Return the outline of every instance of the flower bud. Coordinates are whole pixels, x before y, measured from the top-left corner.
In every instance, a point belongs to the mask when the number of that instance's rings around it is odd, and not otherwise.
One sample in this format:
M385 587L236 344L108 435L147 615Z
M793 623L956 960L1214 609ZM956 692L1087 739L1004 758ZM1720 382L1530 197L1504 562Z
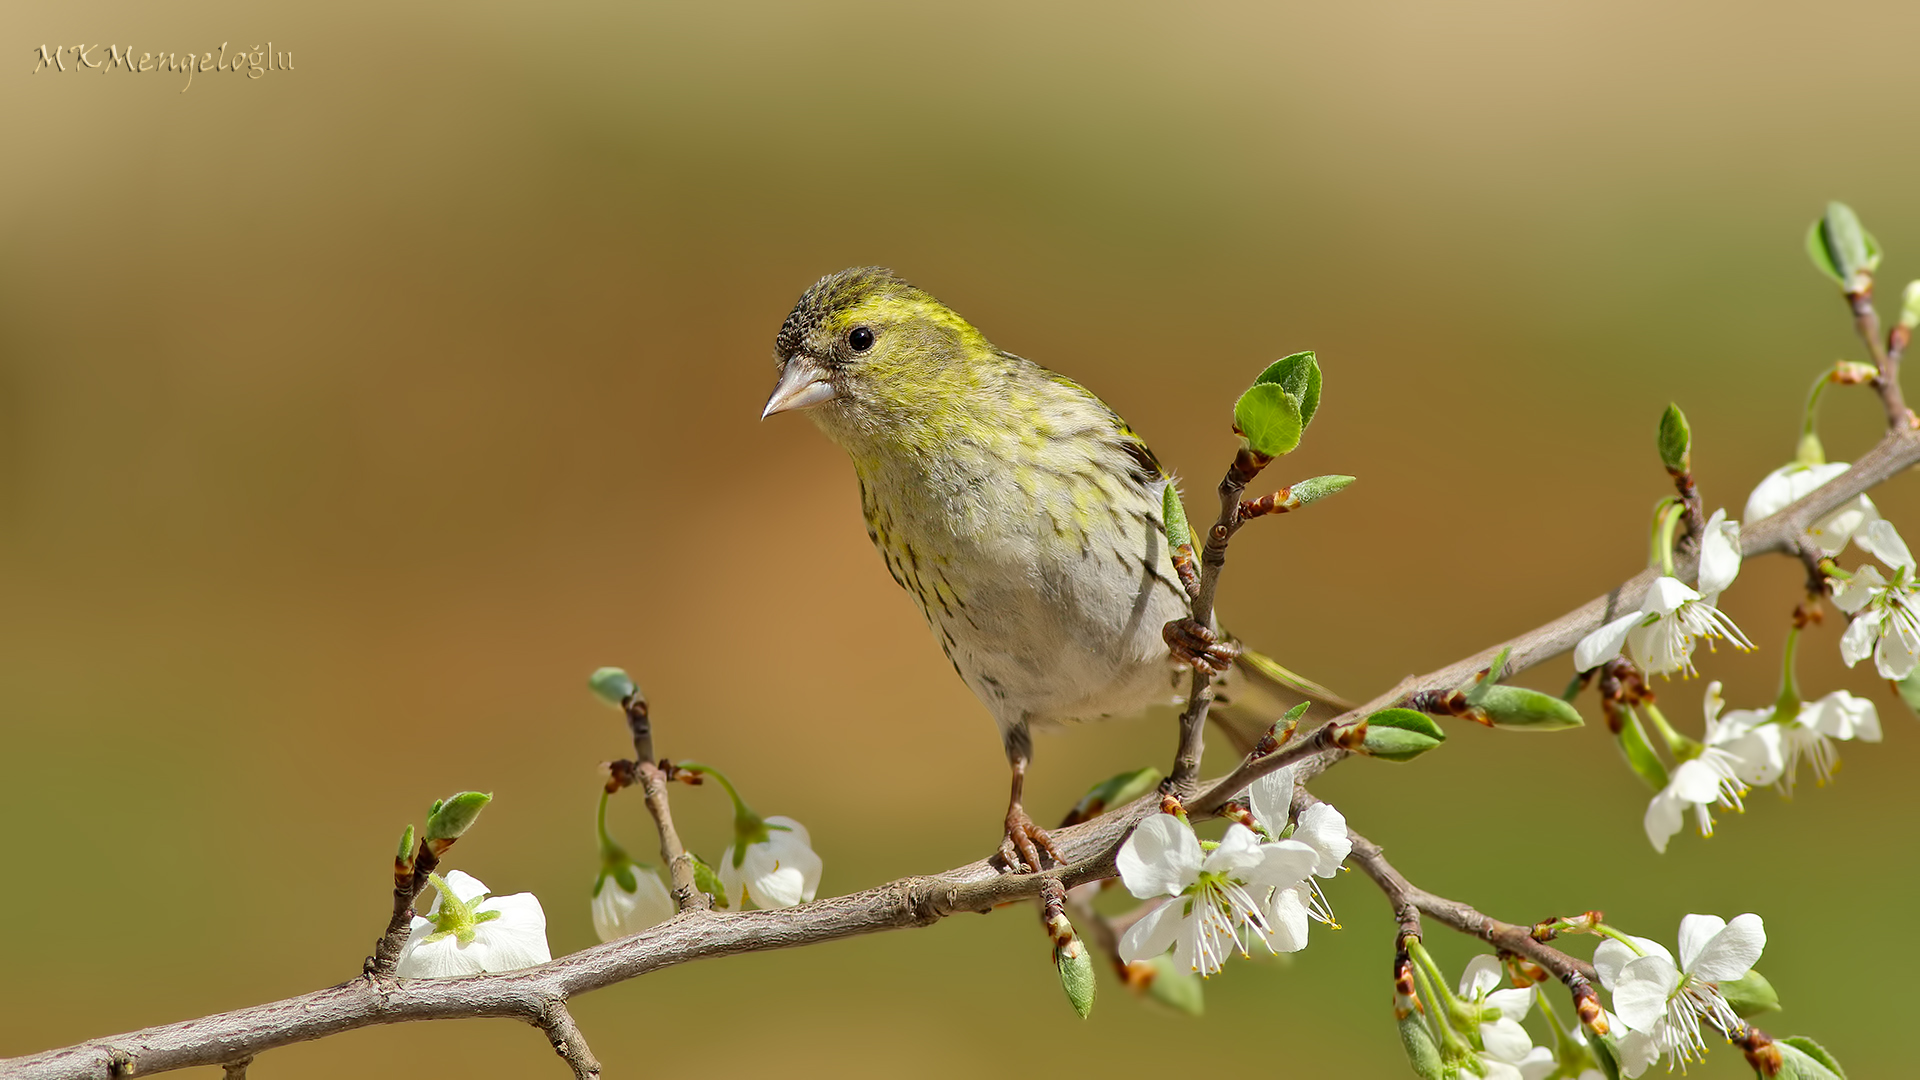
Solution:
M1483 689L1474 705L1484 713L1493 726L1512 730L1555 731L1582 726L1584 721L1577 709L1560 697L1521 687L1483 684Z
M472 825L481 811L491 800L492 794L468 791L457 794L446 800L435 802L429 812L425 838L430 843L450 844L462 836ZM445 850L443 845L437 850Z
M1179 493L1173 483L1169 482L1163 490L1163 524L1169 550L1176 551L1182 547L1193 547L1193 537Z
M1047 918L1047 929L1052 939L1054 959L1062 987L1076 1013L1083 1019L1088 1017L1094 1002L1096 985L1093 965L1087 949L1064 914L1056 912Z
M1364 742L1358 749L1363 754L1391 761L1408 761L1438 746L1445 741L1445 733L1429 716L1411 709L1395 708L1376 712L1365 720Z
M1604 1011L1600 1005L1597 993L1590 983L1582 981L1572 987L1574 1008L1582 1027L1596 1036L1606 1036L1609 1032L1609 1024Z
M1422 1080L1440 1080L1448 1075L1443 1057L1425 1018L1416 994L1410 959L1403 953L1396 964L1395 975L1394 1013L1401 1042L1413 1073Z
M589 688L597 696L616 708L621 708L629 698L639 694L637 686L624 670L616 667L603 667L593 672L588 681Z
M1871 291L1873 273L1880 260L1880 247L1864 229L1854 211L1843 203L1830 202L1824 215L1810 229L1807 240L1808 251L1818 269L1837 282L1848 295L1858 295Z
M1690 428L1684 415L1676 404L1670 404L1662 415L1658 430L1658 447L1662 463L1668 471L1675 474L1690 471Z

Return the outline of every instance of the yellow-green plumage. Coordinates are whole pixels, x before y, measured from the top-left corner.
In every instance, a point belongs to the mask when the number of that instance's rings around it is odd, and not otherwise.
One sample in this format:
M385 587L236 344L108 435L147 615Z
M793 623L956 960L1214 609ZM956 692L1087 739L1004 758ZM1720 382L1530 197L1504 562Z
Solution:
M1174 698L1176 668L1161 634L1166 623L1189 614L1167 547L1160 513L1167 476L1146 444L1103 402L1071 380L993 346L977 329L932 297L879 268L859 268L828 276L806 291L778 333L775 356L783 372L766 413L804 407L824 432L849 453L859 480L868 532L893 576L915 599L961 677L995 716L1015 768L1015 794L1008 827L1012 838L1032 725L1137 712Z

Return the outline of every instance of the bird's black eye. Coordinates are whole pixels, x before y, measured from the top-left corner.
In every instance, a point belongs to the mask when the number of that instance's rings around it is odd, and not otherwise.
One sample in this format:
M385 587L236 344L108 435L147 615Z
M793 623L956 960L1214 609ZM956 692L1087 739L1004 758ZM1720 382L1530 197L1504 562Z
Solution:
M847 339L849 345L855 352L865 352L873 346L875 340L873 331L869 327L863 326L857 326L849 332Z

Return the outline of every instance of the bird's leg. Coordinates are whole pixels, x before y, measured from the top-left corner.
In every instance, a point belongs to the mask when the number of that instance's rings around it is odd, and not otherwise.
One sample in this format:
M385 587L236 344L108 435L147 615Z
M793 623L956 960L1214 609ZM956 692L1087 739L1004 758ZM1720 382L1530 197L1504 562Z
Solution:
M1043 868L1042 854L1056 864L1065 864L1046 831L1038 826L1024 810L1022 796L1025 775L1031 756L1031 739L1028 723L1023 719L1005 731L1005 746L1011 770L1011 795L1005 822L1005 835L997 857L1009 872L1037 872Z
M1241 649L1236 643L1222 640L1207 626L1190 617L1170 621L1163 627L1163 637L1174 658L1182 664L1205 669L1216 675L1226 672Z

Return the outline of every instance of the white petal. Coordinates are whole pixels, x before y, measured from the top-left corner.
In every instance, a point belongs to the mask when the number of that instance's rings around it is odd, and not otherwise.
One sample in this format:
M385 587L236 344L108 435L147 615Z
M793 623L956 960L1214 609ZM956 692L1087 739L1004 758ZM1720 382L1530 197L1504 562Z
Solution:
M1469 1000L1480 999L1505 984L1504 969L1496 957L1488 954L1478 954L1469 961L1462 971L1459 986L1459 995Z
M1886 586L1886 580L1874 566L1866 565L1855 570L1850 578L1836 583L1832 597L1836 607L1851 616L1867 605L1874 593Z
M728 904L736 909L744 908L749 899L741 866L736 865L734 859L735 845L730 844L723 853L717 868L724 895Z
M1689 803L1702 804L1712 803L1718 798L1721 780L1719 775L1699 758L1680 763L1671 773L1668 790L1676 798Z
M1577 671L1587 671L1619 655L1626 642L1628 632L1643 619L1643 615L1639 611L1611 621L1586 636L1575 646L1574 663Z
M1171 815L1157 814L1142 822L1123 844L1116 861L1123 882L1133 895L1142 899L1163 895L1177 895L1194 882L1203 863L1201 848L1190 826Z
M1680 925L1678 940L1679 968L1690 973L1694 970L1696 957L1702 952L1714 936L1726 928L1726 921L1714 915L1690 914L1684 917Z
M1276 952L1296 952L1308 944L1309 916L1304 887L1278 889L1273 893L1267 912L1268 921L1272 932L1268 940L1269 946Z
M1880 742L1881 732L1875 706L1871 701L1843 690L1834 692L1804 706L1798 722L1820 733L1838 739L1857 739L1870 742Z
M1486 996L1485 1003L1500 1010L1505 1018L1517 1022L1524 1020L1530 1010L1534 997L1534 991L1530 988L1509 988L1494 991Z
M1235 823L1230 825L1217 846L1205 855L1202 868L1206 872L1225 873L1231 877L1247 880L1248 872L1262 863L1264 857L1258 837L1246 826Z
M1274 888L1287 888L1302 883L1312 874L1320 859L1320 853L1308 845L1292 839L1260 845L1261 862L1244 873L1244 878L1250 885Z
M442 876L453 893L463 903L471 904L475 899L489 891L481 881L461 870L451 870ZM436 889L436 896L428 914L437 913L441 905L441 900Z
M1671 964L1671 954L1659 943L1649 939L1627 935L1627 943L1610 937L1603 940L1595 950L1593 963L1604 987L1613 991L1619 984L1620 972L1627 964L1644 955L1665 957Z
M1692 977L1714 982L1734 980L1745 975L1762 954L1766 939L1761 916L1749 913L1738 916L1730 923L1722 924L1713 916L1689 915L1681 923L1681 944L1684 970ZM1703 928L1719 924L1719 928L1704 940L1693 941L1689 960L1689 923L1695 923L1692 932L1696 940Z
M1758 521L1779 511L1795 500L1792 490L1791 475L1804 469L1796 463L1771 471L1751 492L1742 514L1743 521Z
M1614 1009L1629 1028L1650 1032L1664 1015L1667 999L1678 985L1680 973L1668 959L1657 956L1645 956L1631 961L1621 970L1618 987L1613 990Z
M1648 1068L1659 1060L1660 1053L1649 1032L1628 1031L1617 1040L1614 1047L1619 1058L1622 1073L1630 1078L1637 1078Z
M1914 559L1908 547L1891 522L1876 517L1864 530L1853 535L1854 542L1864 550L1890 567L1915 567Z
M1877 512L1870 501L1863 495L1856 495L1808 527L1807 533L1822 553L1829 556L1836 555L1872 520L1878 518Z
M1290 821L1295 771L1294 766L1287 766L1255 780L1249 789L1252 814L1268 832L1277 837Z
M602 884L591 905L592 920L597 937L604 942L637 933L667 920L675 913L672 897L656 873L648 868L636 866L632 868L636 883L636 892L630 893L621 888L617 879L609 875Z
M425 934L414 934L406 944L396 962L395 975L405 978L451 978L483 973L484 969L479 954L460 948L456 938L451 935L431 942L425 941Z
M1513 1020L1503 1016L1497 1021L1480 1024L1480 1032L1486 1052L1500 1061L1511 1065L1517 1062L1534 1047L1525 1028Z
M545 934L546 922L543 908L533 893L518 893L489 899L478 908L478 912L499 911L500 918L480 923L475 929L475 937L468 950L481 950L481 962L485 970L491 972L509 971L547 962L552 958Z
M1150 959L1164 954L1172 947L1180 930L1182 901L1176 899L1161 904L1134 923L1123 936L1118 948L1121 959L1129 963Z
M1516 1063L1523 1080L1544 1080L1558 1072L1558 1064L1551 1051L1545 1047L1535 1047ZM1594 1070L1595 1077L1600 1077L1599 1072Z
M1343 815L1330 804L1322 802L1310 807L1301 817L1292 839L1302 841L1315 850L1319 856L1313 871L1315 875L1325 878L1336 877L1340 867L1351 852L1352 844Z
M1903 680L1920 665L1920 631L1915 630L1896 617L1889 616L1882 624L1880 636L1874 651L1876 669L1882 677L1896 682Z
M1852 618L1840 641L1840 650L1843 661L1851 668L1872 654L1880 632L1881 617L1874 613L1866 613ZM1837 605L1839 597L1836 592L1835 599Z
M1642 612L1670 616L1684 604L1701 598L1701 593L1669 575L1656 578L1649 586L1641 608Z
M1714 744L1735 758L1735 773L1742 782L1752 786L1758 786L1772 783L1779 779L1784 770L1784 756L1781 743L1781 732L1779 726L1770 724L1763 726L1747 725L1743 732ZM1748 715L1764 718L1771 713L1753 709Z
M1643 820L1643 826L1650 842L1657 852L1664 854L1671 839L1681 828L1685 803L1677 798L1670 787L1652 797Z
M1740 569L1741 557L1738 521L1725 521L1725 510L1716 510L1706 526L1706 535L1702 543L1698 575L1699 591L1704 594L1717 595L1725 590L1736 578Z

